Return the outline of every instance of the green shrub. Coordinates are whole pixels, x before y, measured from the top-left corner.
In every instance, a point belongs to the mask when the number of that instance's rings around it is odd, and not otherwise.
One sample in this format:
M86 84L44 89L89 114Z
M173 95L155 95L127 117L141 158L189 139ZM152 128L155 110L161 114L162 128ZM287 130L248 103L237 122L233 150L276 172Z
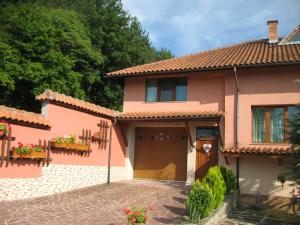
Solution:
M221 203L223 202L226 191L226 187L225 182L222 175L219 167L218 166L214 166L209 169L207 174L203 179L203 183L206 183L210 188L211 189L214 200L214 207L212 208L218 208Z
M211 211L213 210L214 202L213 196L211 191L209 187L205 184L203 184L198 180L197 180L194 185L191 191L189 192L187 201L186 202L186 209L189 220L193 223L198 223L200 219L210 215Z
M221 166L220 169L221 172L226 185L226 192L227 194L232 190L236 189L237 187L236 177L233 172L232 170L228 169L225 167Z

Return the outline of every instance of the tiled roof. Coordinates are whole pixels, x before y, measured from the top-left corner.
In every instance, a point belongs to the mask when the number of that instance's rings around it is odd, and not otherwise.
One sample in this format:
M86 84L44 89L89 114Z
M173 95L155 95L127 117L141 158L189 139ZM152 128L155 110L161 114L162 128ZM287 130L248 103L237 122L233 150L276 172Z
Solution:
M71 106L76 108L85 110L89 111L93 113L99 114L107 116L112 117L119 112L91 103L69 96L55 92L51 90L46 90L45 92L40 95L36 97L36 99L41 100L48 100L60 103Z
M2 119L6 119L13 120L21 122L26 123L43 126L48 127L50 127L50 122L46 119L40 114L35 113L17 109L15 108L8 107L1 105L0 106L0 118Z
M202 118L204 119L207 118L219 118L223 117L224 113L223 112L207 111L193 111L191 112L129 112L121 113L116 116L117 119L124 119L124 120L128 119L132 120L137 119L137 120L142 119L183 119Z
M291 146L246 146L248 147L244 147L234 148L236 147L229 148L225 148L222 152L222 153L235 154L239 155L240 154L247 154L266 155L288 155L292 153L293 151Z
M132 75L147 74L147 73L151 74L168 72L189 71L196 71L212 69L216 69L229 68L235 66L248 66L286 64L300 64L300 44L281 45L268 43L266 39L258 40L246 42L221 48L213 49L208 51L204 51L199 53L176 58L156 62L128 68L106 74L109 77L128 76Z

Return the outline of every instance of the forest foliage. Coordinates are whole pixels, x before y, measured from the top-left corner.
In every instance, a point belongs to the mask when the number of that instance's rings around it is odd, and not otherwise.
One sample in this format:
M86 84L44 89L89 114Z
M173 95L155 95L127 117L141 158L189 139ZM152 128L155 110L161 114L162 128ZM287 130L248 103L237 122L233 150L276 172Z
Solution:
M106 73L128 67L173 57L170 51L165 49L156 50L150 42L148 34L142 27L138 19L125 11L120 0L5 0L0 3L0 104L38 112L41 104L35 100L35 96L47 89L50 89L104 106L115 109L121 109L123 96L122 80L110 79L104 77Z

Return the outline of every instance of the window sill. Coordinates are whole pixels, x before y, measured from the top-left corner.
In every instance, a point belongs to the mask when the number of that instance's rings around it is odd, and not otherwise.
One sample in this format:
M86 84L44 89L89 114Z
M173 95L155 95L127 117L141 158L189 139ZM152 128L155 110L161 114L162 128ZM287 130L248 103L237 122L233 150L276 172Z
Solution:
M143 103L185 103L189 101L156 101L150 102L146 101Z

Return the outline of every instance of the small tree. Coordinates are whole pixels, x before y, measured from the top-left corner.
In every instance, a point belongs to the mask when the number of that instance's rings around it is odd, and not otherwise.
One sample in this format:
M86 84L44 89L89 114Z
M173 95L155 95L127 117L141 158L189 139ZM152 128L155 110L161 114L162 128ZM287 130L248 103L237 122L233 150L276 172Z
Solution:
M210 188L207 184L202 183L198 180L197 179L195 183L193 186L192 190L189 192L187 201L186 202L186 211L190 222L194 223L198 223L200 219L209 216L213 209L214 205L214 201L211 189Z
M214 166L209 169L207 174L203 179L203 183L207 184L211 189L212 190L212 194L214 198L214 208L218 208L221 203L223 202L226 191L226 185L223 177L219 167L218 166Z

